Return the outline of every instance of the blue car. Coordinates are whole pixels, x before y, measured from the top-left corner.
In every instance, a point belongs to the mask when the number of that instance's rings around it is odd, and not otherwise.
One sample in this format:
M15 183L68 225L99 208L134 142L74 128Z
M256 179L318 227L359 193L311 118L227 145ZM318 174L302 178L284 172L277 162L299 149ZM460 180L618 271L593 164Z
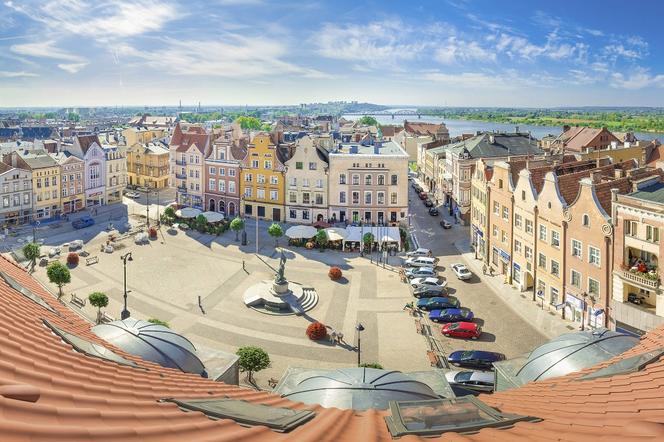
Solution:
M72 226L76 229L80 229L88 227L94 225L95 223L94 219L88 216L85 216L81 218L72 222Z
M417 303L417 308L427 311L436 310L451 308L459 308L460 304L459 300L455 297L449 296L451 297L436 297L426 298L420 299Z
M461 350L452 352L448 356L448 362L451 364L463 367L482 369L491 369L494 362L505 360L505 355L496 352L472 350Z
M447 309L435 310L430 311L429 315L429 319L434 322L440 323L459 322L466 322L470 321L474 318L474 314L470 309L466 308L445 308Z

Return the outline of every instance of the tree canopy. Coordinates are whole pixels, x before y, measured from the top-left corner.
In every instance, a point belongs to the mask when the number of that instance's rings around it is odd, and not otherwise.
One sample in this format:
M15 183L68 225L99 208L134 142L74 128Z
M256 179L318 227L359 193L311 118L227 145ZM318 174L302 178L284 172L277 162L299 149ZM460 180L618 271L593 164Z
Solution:
M63 286L71 282L71 275L69 269L60 262L56 261L48 265L47 270L47 276L50 282L57 285L59 290L58 297L59 300L63 295L62 290Z
M283 236L284 232L282 226L278 223L274 222L269 226L268 230L268 234L274 238L275 240L275 247L276 247L278 239L282 236Z
M243 230L245 225L244 220L239 217L237 217L232 220L230 224L230 228L235 232L236 236L236 240L238 240L238 235L239 231Z
M261 348L253 346L246 346L238 349L236 353L239 357L238 363L239 367L242 372L247 372L248 378L251 382L253 380L252 376L254 372L257 372L270 366L270 359L268 354Z
M29 243L24 245L22 250L24 255L29 261L30 259L33 269L36 263L36 259L40 257L40 248L39 244L35 243Z
M362 117L361 117L359 121L360 124L370 126L378 126L378 122L375 118L371 116L366 115Z
M97 323L99 323L101 319L101 308L108 306L109 301L108 297L105 293L101 292L94 292L89 295L88 299L89 299L91 305L98 308Z

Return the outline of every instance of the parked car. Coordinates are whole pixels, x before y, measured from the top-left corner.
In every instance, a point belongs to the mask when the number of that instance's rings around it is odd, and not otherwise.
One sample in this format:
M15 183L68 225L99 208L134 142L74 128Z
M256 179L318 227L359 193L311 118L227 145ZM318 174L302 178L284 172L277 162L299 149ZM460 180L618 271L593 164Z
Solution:
M470 322L457 322L453 323L444 324L441 328L441 332L444 336L453 337L476 339L481 335L481 328L478 324Z
M412 187L418 194L423 190L421 186L415 182L413 182Z
M438 216L439 214L439 210L435 207L431 207L429 210L429 214L432 216Z
M445 229L450 229L452 226L452 224L445 220L441 220L439 224L441 224L439 225Z
M456 275L458 279L463 280L467 280L471 278L473 274L467 268L464 264L460 264L458 263L456 264L452 264L451 267L453 271Z
M426 298L439 297L443 296L446 292L446 287L428 286L420 286L422 287L415 288L413 292L413 296L419 299L422 298Z
M469 350L459 350L453 352L448 355L447 359L450 364L465 367L481 369L492 369L493 367L492 363L504 360L506 356L501 353L487 351Z
M429 319L434 322L440 323L444 323L464 321L470 321L474 318L474 314L470 309L466 308L447 308L449 309L434 310L430 311L429 315Z
M136 199L140 198L140 193L133 191L129 191L125 193L125 196L129 198Z
M494 374L490 372L474 371L462 371L455 370L445 373L446 379L451 386L453 385L460 386L467 389L485 392L492 392L494 388Z
M88 227L94 225L95 223L94 219L88 216L83 216L83 217L79 219L72 222L72 226L76 229L80 229Z
M426 199L424 202L425 207L433 207L434 203L430 199Z
M406 256L410 257L423 256L431 256L431 251L430 249L422 248L418 248L418 249L406 253Z
M411 280L410 283L413 288L418 288L422 286L434 286L443 288L447 286L447 281L442 280L441 278L435 277L419 277Z
M438 258L421 256L419 257L412 257L407 259L403 264L410 267L430 267L435 268L438 262Z
M434 277L438 275L435 269L431 267L418 267L407 270L404 275L409 279L421 277Z
M420 191L418 195L421 200L427 200L428 198L428 196L426 192L422 191Z
M75 251L80 249L83 248L84 244L83 240L74 240L69 243L67 243L67 246L69 251Z
M460 307L460 301L455 297L450 296L448 297L435 297L420 299L417 303L417 307L423 310L428 311L439 309L452 308L456 308Z

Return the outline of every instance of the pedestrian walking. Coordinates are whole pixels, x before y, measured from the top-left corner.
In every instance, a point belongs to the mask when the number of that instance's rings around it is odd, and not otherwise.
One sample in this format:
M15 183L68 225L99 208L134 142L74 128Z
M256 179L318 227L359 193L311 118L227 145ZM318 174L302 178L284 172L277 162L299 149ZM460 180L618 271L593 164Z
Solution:
M487 269L486 263L484 266L483 264L482 272L483 270L483 275L486 275Z
M344 336L343 332L339 331L337 334L337 342L340 343L344 343Z
M332 342L336 344L337 343L338 335L336 331L336 330L333 329L330 335L331 337Z

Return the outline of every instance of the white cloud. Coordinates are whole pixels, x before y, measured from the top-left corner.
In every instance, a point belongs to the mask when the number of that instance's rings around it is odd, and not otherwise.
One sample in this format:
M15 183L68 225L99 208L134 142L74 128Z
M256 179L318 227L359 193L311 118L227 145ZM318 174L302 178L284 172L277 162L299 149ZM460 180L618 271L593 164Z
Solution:
M648 87L664 87L664 74L651 75L647 69L641 68L635 68L633 71L626 75L619 73L612 74L610 86L617 88L632 90L642 89Z
M58 64L58 67L70 73L76 73L89 64L87 63L71 63L63 64L65 63L61 64Z
M439 72L430 72L424 74L423 79L429 81L455 87L464 88L500 89L514 89L516 86L500 76L487 74L479 72L467 72L454 74Z
M83 57L64 50L56 46L56 42L52 40L47 41L14 45L9 48L11 52L25 56L51 59L70 62L58 64L58 67L70 73L76 73L88 65L88 61Z
M621 44L615 44L613 45L608 45L604 47L604 52L611 57L615 58L622 57L628 59L638 59L642 58L642 55L638 49L633 49L627 48Z
M36 77L39 75L31 72L21 71L0 71L0 78L9 78L30 77Z
M296 65L282 60L288 51L286 46L275 40L259 37L247 37L234 34L227 34L224 41L202 40L181 41L169 38L162 39L166 46L158 49L153 47L143 51L125 43L117 48L117 56L140 60L154 69L174 75L222 77L243 79L248 78L272 77L288 74L311 78L331 78L326 73L313 69Z
M435 52L434 58L442 64L453 64L458 62L477 61L496 61L495 53L481 46L476 42L463 40L453 36L448 38Z
M605 35L601 30L593 29L584 29L585 31L586 32L591 35L597 37L601 37Z

